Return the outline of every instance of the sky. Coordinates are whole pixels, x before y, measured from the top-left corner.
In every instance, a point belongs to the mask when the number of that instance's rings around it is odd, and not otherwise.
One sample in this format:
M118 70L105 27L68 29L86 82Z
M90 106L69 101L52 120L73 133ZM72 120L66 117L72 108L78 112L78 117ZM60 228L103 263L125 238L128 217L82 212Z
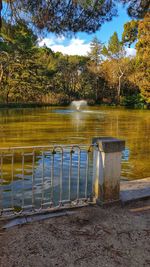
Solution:
M103 43L107 45L109 39L115 31L117 32L120 39L121 41L121 38L123 30L123 26L126 22L131 20L126 11L127 10L122 7L122 5L118 5L118 17L114 17L111 22L106 22L106 23L102 25L101 29L99 30L94 34L81 33L81 32L77 33L76 35L71 38L66 38L63 36L57 36L53 34L49 34L44 38L40 40L39 41L39 45L41 46L45 45L50 48L55 52L59 51L63 53L63 54L74 55L87 55L87 54L90 50L90 43L95 36ZM137 53L134 47L130 47L132 48L126 48L127 55L129 55L133 56Z

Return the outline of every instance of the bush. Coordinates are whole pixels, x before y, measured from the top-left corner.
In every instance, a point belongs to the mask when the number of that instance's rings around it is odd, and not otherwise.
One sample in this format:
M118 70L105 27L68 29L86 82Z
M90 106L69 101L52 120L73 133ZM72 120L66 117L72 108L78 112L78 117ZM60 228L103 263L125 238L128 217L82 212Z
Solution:
M127 107L140 108L145 108L146 105L144 99L141 95L142 94L133 94L135 95L126 96L122 98L121 104Z

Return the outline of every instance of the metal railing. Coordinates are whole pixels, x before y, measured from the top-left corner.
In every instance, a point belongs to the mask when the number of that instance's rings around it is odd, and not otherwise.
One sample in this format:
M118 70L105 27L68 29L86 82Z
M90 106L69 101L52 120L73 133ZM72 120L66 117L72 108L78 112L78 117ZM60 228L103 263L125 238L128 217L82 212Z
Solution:
M89 146L77 146L79 145L65 146L58 145L56 146L34 146L24 147L2 148L0 150L0 217L15 214L13 215L28 213L37 212L65 207L69 207L83 205L92 200L93 188L93 145Z

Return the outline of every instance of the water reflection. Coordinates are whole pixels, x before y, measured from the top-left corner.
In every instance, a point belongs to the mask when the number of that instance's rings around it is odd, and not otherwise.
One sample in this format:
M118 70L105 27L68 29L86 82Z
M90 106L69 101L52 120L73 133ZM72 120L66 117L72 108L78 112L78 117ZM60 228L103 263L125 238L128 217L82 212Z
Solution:
M1 170L0 175L2 174L3 180L2 188L3 192L3 199L2 197L3 208L15 207L15 209L19 209L23 206L30 206L32 205L37 209L41 208L41 205L45 204L49 207L51 202L55 206L59 205L59 201L64 200L73 200L81 198L86 198L91 196L92 189L93 167L92 169L93 161L92 153L87 153L87 150L76 150L72 153L70 153L70 149L63 150L63 154L59 151L55 154L50 151L40 151L34 155L34 166L33 163L32 152L24 154L23 166L22 163L22 156L18 157L16 153L13 162L13 178L10 182L10 177L12 177L11 155L3 156L3 170Z

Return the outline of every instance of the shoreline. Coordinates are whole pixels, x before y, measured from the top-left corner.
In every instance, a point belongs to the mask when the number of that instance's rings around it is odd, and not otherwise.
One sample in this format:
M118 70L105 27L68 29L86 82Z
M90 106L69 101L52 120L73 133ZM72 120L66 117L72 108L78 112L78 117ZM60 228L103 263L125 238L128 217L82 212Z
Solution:
M36 103L32 102L34 103L10 103L6 104L0 103L0 110L5 109L9 109L9 108L13 109L20 108L32 108L49 107L59 107L63 106L65 107L69 106L69 103L54 103L56 104L48 103ZM97 104L88 104L88 106L106 107L115 108L121 108L129 110L150 110L150 107L143 107L143 108L127 106L123 105L111 104L105 104L103 103L99 104L95 103Z

